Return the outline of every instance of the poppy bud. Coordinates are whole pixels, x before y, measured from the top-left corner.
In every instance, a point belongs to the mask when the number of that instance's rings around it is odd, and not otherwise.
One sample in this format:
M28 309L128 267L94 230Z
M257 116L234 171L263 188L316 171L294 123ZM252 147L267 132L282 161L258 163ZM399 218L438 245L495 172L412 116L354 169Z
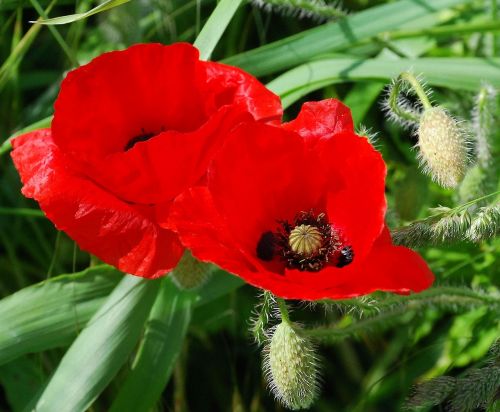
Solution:
M468 143L464 132L455 119L451 116L441 107L434 107L425 110L420 119L418 130L418 137L419 159L425 171L439 184L444 187L456 187L463 177L466 171L468 159Z
M319 389L318 381L319 375L317 358L312 343L306 338L300 335L297 324L292 326L289 322L284 321L275 328L269 344L264 351L264 371L269 387L279 401L288 408L293 410L304 409L310 407L318 395Z
M207 282L211 275L213 266L210 264L199 261L193 257L190 251L186 250L181 259L173 271L171 275L175 284L182 290L191 290L202 286Z

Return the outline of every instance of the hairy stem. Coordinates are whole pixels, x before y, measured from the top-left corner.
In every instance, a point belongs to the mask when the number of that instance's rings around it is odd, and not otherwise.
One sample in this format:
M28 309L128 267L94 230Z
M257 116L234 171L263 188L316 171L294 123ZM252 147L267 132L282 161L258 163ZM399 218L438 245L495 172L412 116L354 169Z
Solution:
M283 322L285 322L289 324L291 323L289 316L289 313L285 300L281 298L276 298L276 299L281 316Z

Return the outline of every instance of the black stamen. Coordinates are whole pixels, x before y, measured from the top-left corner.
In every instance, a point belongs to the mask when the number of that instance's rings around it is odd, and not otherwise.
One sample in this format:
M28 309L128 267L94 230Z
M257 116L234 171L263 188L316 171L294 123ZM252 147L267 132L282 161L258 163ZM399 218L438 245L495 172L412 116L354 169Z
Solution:
M353 261L354 257L354 253L351 246L346 246L340 250L340 254L336 267L340 268L345 266L349 264Z
M127 143L124 149L126 151L132 149L135 144L140 142L144 142L150 139L156 135L155 133L144 133L133 138Z
M257 250L256 248L257 255L260 259L266 261L270 261L273 259L275 250L275 238L273 232L267 231L262 234L260 239L257 245Z

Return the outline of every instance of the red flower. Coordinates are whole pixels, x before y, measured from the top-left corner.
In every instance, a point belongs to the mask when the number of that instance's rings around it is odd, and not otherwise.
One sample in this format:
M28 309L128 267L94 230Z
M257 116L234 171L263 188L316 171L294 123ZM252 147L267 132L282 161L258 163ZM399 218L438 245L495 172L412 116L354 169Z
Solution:
M183 244L199 259L214 263L254 285L271 291L280 297L312 300L327 298L342 299L382 290L403 293L425 289L433 283L433 277L422 257L409 249L392 245L389 233L384 224L386 205L384 191L386 168L381 156L365 139L354 134L349 109L333 99L316 103L306 103L296 120L280 127L254 123L241 125L231 133L209 168L207 186L192 187L175 200L168 224L177 231Z
M216 63L199 61L197 49L187 44L162 46L161 44L135 45L124 51L107 53L68 74L63 82L55 107L55 114L51 129L32 132L15 139L12 156L24 184L22 191L25 196L36 199L47 216L83 248L123 271L146 277L160 276L175 266L183 251L176 234L157 224L168 217L171 203L176 195L204 179L207 166L229 131L246 118L267 121L280 120L282 110L279 99L254 78L238 69Z

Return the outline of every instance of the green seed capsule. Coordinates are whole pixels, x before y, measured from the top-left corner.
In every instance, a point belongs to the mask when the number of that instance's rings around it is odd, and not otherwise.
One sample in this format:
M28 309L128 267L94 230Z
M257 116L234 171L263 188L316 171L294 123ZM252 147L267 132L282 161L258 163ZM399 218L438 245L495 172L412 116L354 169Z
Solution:
M172 273L171 275L175 284L182 290L191 290L200 287L206 283L211 276L212 272L213 266L207 263L201 262L192 256L190 252L186 250L184 254Z
M303 224L298 226L297 226L290 232L289 239L289 245L292 251L303 256L308 257L316 254L321 247L323 242L323 238L321 233L317 227Z
M319 378L318 363L312 343L306 338L300 335L300 328L296 325L292 326L287 322L282 322L275 329L269 344L265 349L264 366L265 375L271 390L279 401L288 408L294 410L309 408L318 396L319 390L318 380Z
M418 141L417 146L419 150L419 158L425 171L439 184L444 187L456 187L464 176L467 169L468 157L468 142L464 132L453 117L448 114L443 108L435 107L425 110L421 117L418 130Z

